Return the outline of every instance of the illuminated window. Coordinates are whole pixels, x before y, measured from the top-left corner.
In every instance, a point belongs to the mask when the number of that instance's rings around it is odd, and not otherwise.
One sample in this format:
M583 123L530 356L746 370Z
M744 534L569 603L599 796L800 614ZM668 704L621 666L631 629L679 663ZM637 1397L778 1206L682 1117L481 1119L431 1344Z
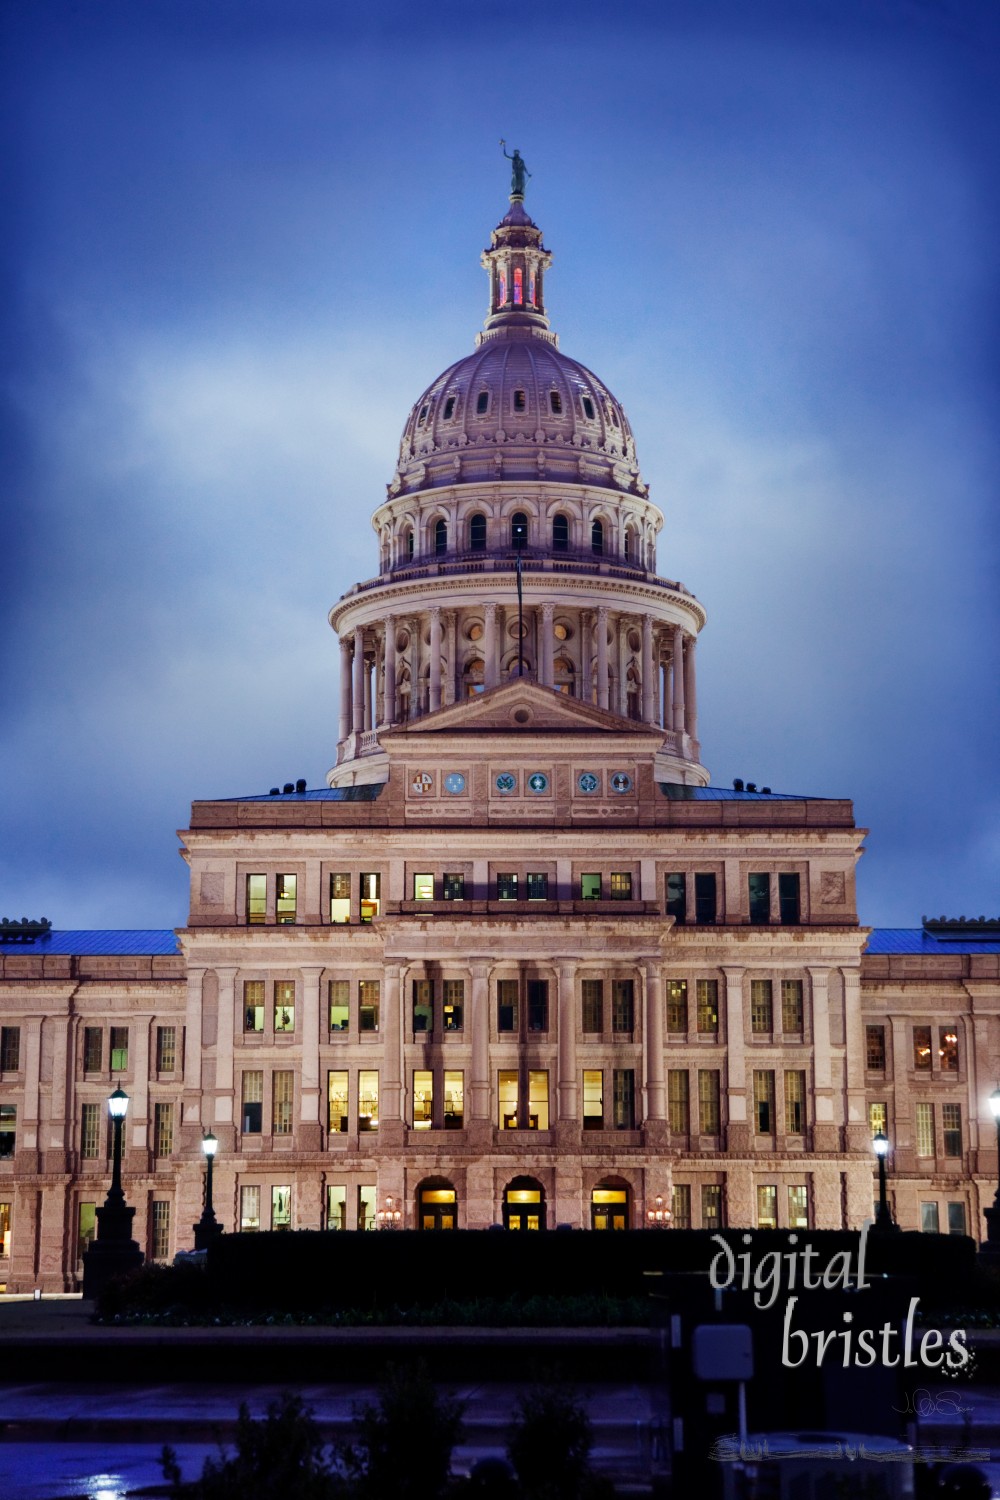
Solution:
M295 1028L295 981L274 981L274 1033L286 1033L293 1032Z
M913 1028L913 1065L916 1070L930 1070L932 1065L931 1050L931 1026L918 1026Z
M805 1088L806 1074L801 1071L786 1071L784 1077L785 1113L785 1132L794 1135L803 1135L805 1128Z
M512 1033L518 1030L518 1014L519 982L515 980L498 980L497 985L497 1033Z
M110 1030L110 1066L113 1073L127 1072L128 1066L129 1034L128 1027L112 1026Z
M432 1128L433 1120L433 1073L428 1070L419 1070L413 1072L413 1130L428 1130Z
M768 980L751 980L751 1030L753 1034L769 1034L773 1027L772 994L772 983Z
M263 1084L263 1072L259 1070L244 1071L242 1078L242 1133L247 1134L260 1134L262 1130Z
M498 1094L499 1128L503 1130L518 1128L518 1075L516 1070L499 1070L498 1075Z
M630 980L612 980L612 1031L618 1033L631 1033L634 1026L634 982Z
M442 1022L444 1031L459 1031L463 1030L464 1004L464 980L443 980L442 999Z
M697 1011L697 1030L699 1034L713 1035L718 1033L719 1026L718 1011L718 981L713 979L705 979L696 981Z
M154 1107L154 1156L160 1159L172 1155L174 1140L174 1111L172 1103L164 1102L155 1102Z
M415 980L412 989L412 1023L414 1032L432 1033L433 1029L433 980Z
M291 1135L293 1131L293 1093L294 1073L290 1071L275 1071L272 1076L272 1131L275 1136Z
M581 900L600 900L602 896L602 876L598 873L590 873L581 875Z
M328 982L329 1028L331 1032L347 1032L349 1025L349 1006L350 984L347 980L333 980Z
M586 979L582 983L582 1029L585 1034L600 1034L603 1029L603 981Z
M267 880L265 874L248 874L246 878L246 920L249 925L257 925L264 924L266 920L267 902Z
M260 1204L261 1190L259 1185L243 1185L240 1191L240 1232L254 1232L260 1230Z
M632 872L611 872L609 882L610 896L611 900L632 900Z
M520 267L513 268L513 298L514 304L519 306L523 304L523 273Z
M787 1189L788 1207L788 1228L792 1230L805 1229L809 1228L808 1209L808 1190L806 1185L789 1185Z
M583 1074L583 1130L603 1130L603 1072L599 1070L585 1070Z
M83 1065L85 1073L101 1072L102 1067L102 1051L103 1029L99 1027L84 1027L84 1058Z
M279 924L294 924L296 917L296 894L297 880L295 875L291 874L282 875L278 874L276 884L276 919Z
M413 900L424 900L433 901L435 893L434 888L434 875L429 873L413 874Z
M613 1123L615 1128L630 1130L635 1128L635 1074L633 1069L614 1069L612 1074L613 1092Z
M477 514L473 515L469 523L469 541L470 549L478 551L485 550L487 542L487 524L485 515Z
M880 1025L867 1025L866 1030L866 1066L869 1071L884 1072L886 1067L885 1027Z
M667 984L667 1033L686 1034L688 1029L687 998L687 981L670 980Z
M601 521L598 519L593 521L591 528L591 549L593 554L598 555L602 555L604 550L604 529Z
M170 1258L170 1202L162 1200L154 1200L152 1204L151 1249L152 1259L162 1261Z
M347 1227L347 1190L346 1185L327 1184L326 1195L326 1229L330 1231L344 1231Z
M689 1184L683 1184L675 1183L672 1188L671 1205L672 1227L676 1229L691 1229L691 1188Z
M801 1034L803 1029L803 986L800 980L783 980L781 984L782 1010L782 1028L784 1033L790 1035Z
M453 873L445 873L443 877L443 899L448 900L465 900L465 878L463 874Z
M78 1206L77 1235L77 1259L81 1262L87 1249L95 1237L96 1231L96 1203L80 1202ZM10 1250L10 1213L11 1205L7 1203L0 1203L0 1255L9 1256Z
M0 1072L17 1073L20 1069L20 1026L5 1026L0 1029Z
M460 1070L444 1070L444 1129L462 1129L464 1120L464 1072Z
M82 1107L81 1152L81 1158L88 1160L100 1158L101 1108L98 1103L84 1103Z
M498 290L498 303L501 307L507 302L507 282L505 272L501 270L498 274L497 286Z
M176 1064L176 1029L172 1026L157 1027L156 1038L156 1072L165 1073L174 1071Z
M701 1225L704 1230L717 1230L722 1228L722 1189L720 1185L703 1184L701 1190Z
M263 1032L264 1026L265 996L265 981L245 981L243 985L244 1032Z
M929 1103L916 1103L915 1111L916 1156L922 1158L932 1158L935 1154L933 1105Z
M873 1139L879 1133L888 1135L887 1120L887 1106L884 1102L869 1102L868 1107L869 1130Z
M274 1185L271 1190L271 1230L288 1230L291 1225L291 1185Z
M689 1133L690 1118L689 1105L689 1077L686 1069L670 1069L667 1074L668 1096L668 1119L671 1133L684 1136Z
M699 1132L704 1135L718 1136L721 1130L720 1115L720 1070L710 1070L699 1070L698 1077L699 1121Z
M377 1032L379 1028L380 981L368 980L361 980L358 985L359 1011L359 1028L361 1032Z
M749 921L753 924L765 924L770 922L770 875L766 873L752 873L748 877Z
M527 1019L529 1032L546 1032L548 1028L548 982L543 980L529 980L527 984Z
M757 1227L761 1229L774 1229L778 1228L777 1219L777 1185L757 1185Z
M358 1102L359 1116L358 1127L359 1131L374 1131L378 1129L379 1113L379 1075L377 1070L359 1071L358 1080L359 1093Z
M363 923L370 922L380 915L381 907L380 893L381 883L380 873L363 873L360 877L360 916Z
M757 1134L772 1134L775 1128L774 1109L774 1072L770 1070L754 1070L753 1075L754 1117Z
M363 1185L357 1187L357 1226L359 1230L372 1231L377 1228L376 1207L376 1189L374 1185Z
M350 922L351 913L350 892L350 873L340 872L330 874L330 889L329 894L330 902L329 919L332 924L346 924Z
M456 1229L457 1219L457 1195L453 1185L445 1183L438 1185L429 1185L420 1189L418 1197L418 1225L421 1230L430 1231L447 1231Z
M328 1131L332 1134L346 1134L348 1130L348 1070L328 1070Z
M959 1064L958 1053L958 1040L957 1031L954 1026L939 1029L939 1051L940 1067L942 1071L948 1071L957 1072Z
M942 1121L944 1156L951 1158L962 1157L961 1105L954 1103L944 1103L942 1107Z
M591 1224L593 1229L598 1230L624 1231L629 1228L630 1209L628 1188L613 1178L602 1180L591 1192Z

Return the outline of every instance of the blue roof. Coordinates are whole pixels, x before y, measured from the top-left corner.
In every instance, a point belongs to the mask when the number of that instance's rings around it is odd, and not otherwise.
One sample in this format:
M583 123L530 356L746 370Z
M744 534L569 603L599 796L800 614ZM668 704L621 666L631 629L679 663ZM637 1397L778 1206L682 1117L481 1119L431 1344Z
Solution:
M0 943L0 953L14 955L20 954L47 955L175 955L181 952L179 940L173 930L53 930L43 936L26 941Z
M866 954L912 954L935 955L960 954L991 954L1000 953L1000 939L994 936L980 940L966 936L943 939L920 928L914 929L874 929L871 933L865 950Z
M198 799L204 801L252 802L306 802L315 801L354 802L372 802L382 793L384 782L362 785L331 788L326 787L300 792L286 792L254 794L237 797Z
M787 794L772 792L751 791L704 786L691 786L672 783L659 783L660 790L669 800L688 801L756 801L797 800L819 801L832 799L819 798L805 794Z

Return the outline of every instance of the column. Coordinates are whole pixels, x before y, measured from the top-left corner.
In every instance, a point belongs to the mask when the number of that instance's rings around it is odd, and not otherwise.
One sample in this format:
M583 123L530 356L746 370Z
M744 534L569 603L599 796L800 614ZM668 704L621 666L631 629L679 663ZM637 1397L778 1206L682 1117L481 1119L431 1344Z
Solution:
M692 741L697 739L697 706L695 660L696 638L693 634L686 642L684 666L686 709L686 731Z
M432 712L441 707L441 680L442 629L441 612L440 606L432 606L430 613L430 661L429 684L429 710Z
M357 626L354 632L354 665L351 727L353 733L361 733L363 728L365 688L364 679L364 636L363 627Z
M540 636L539 647L540 669L539 680L543 686L554 687L553 617L554 613L554 604L546 601L541 608Z
M871 1136L868 1126L865 1081L864 1031L861 1007L861 982L860 969L856 966L840 969L843 992L847 1110L846 1120L847 1134L845 1145L847 1150L870 1151Z
M382 1057L383 1064L380 1083L379 1113L381 1131L382 1123L401 1123L402 1066L401 969L400 963L387 963L384 968L384 998L383 1002L385 1041Z
M484 608L484 657L485 661L484 684L487 690L496 686L498 681L497 660L497 607L494 601L487 601Z
M750 1150L751 1134L747 1107L743 988L744 971L742 967L724 967L726 1022L726 1054L728 1065L728 1088L727 1105L728 1117L727 1150Z
M410 640L409 651L410 679L410 697L409 716L412 721L420 716L420 637L421 623L418 618L411 618L408 622L408 631Z
M319 1057L322 1007L321 989L323 965L306 965L301 968L302 980L302 994L298 1009L297 1024L301 1060L299 1116L302 1125L319 1128L321 1122Z
M373 727L373 701L374 693L373 674L374 670L371 658L366 657L364 665L364 717L363 722L365 732L371 731Z
M643 615L642 629L642 719L645 724L655 724L654 666L653 661L653 623L650 615Z
M645 1116L647 1120L666 1120L666 1106L664 1030L664 1010L661 967L657 959L645 964L646 1005L645 1020L645 1060L646 1094Z
M15 1148L37 1150L40 1144L38 1128L39 1120L42 1017L25 1017L24 1034L24 1084L22 1108L16 1121L17 1129Z
M50 1114L47 1141L40 1140L40 1148L62 1151L74 1144L72 1127L67 1136L67 1122L73 1119L69 1101L73 1086L75 1069L69 1065L72 1021L64 1012L52 1018L54 1027L51 1083L49 1093Z
M184 1039L184 1095L183 1112L184 1122L199 1122L201 1117L203 988L206 970L202 968L189 968L186 1003Z
M218 985L217 1012L217 1034L216 1051L214 1120L217 1124L228 1125L233 1122L235 1003L235 982L237 971L236 966L215 968Z
M385 635L384 658L385 663L383 721L387 724L396 723L396 637L397 633L395 616L389 615L385 623Z
M582 612L580 617L581 631L581 679L580 692L582 700L589 703L593 701L594 682L593 663L593 614L589 612Z
M557 1087L559 1120L576 1123L579 1117L578 1099L576 1039L575 963L567 961L558 964L557 1026L558 1030L558 1064Z
M609 709L608 634L608 609L604 605L598 608L596 616L597 646L598 706L604 709Z
M340 641L340 682L339 727L338 736L340 741L346 740L351 731L351 641L343 637Z
M451 610L446 612L446 625L445 656L446 670L443 693L443 700L445 707L454 704L458 695L457 676L457 611Z
M672 727L675 732L683 733L685 728L685 690L683 664L684 648L683 632L680 626L676 625L673 630L673 656L672 669L673 703Z
M471 992L472 1058L470 1092L470 1119L489 1122L490 1114L489 1044L488 964L481 961L471 963L470 969L472 978Z
M820 1151L839 1149L838 1132L833 1116L833 1105L829 1003L829 973L827 969L810 967L807 971L810 979L813 1038L814 1109L813 1150Z
M149 1102L150 1036L151 1016L136 1015L131 1018L129 1058L132 1074L131 1102L123 1133L123 1148L126 1153L130 1149L145 1151L149 1149Z

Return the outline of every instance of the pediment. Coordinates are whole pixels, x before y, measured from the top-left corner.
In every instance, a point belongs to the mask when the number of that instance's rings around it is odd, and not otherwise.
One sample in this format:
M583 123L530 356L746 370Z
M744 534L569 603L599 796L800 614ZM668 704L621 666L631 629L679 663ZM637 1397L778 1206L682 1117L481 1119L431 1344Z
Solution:
M663 731L656 726L644 725L532 681L515 680L425 715L410 724L379 732L383 744L398 736L424 736L438 733L459 734L484 732L492 734L609 732L645 736L655 743L663 740Z

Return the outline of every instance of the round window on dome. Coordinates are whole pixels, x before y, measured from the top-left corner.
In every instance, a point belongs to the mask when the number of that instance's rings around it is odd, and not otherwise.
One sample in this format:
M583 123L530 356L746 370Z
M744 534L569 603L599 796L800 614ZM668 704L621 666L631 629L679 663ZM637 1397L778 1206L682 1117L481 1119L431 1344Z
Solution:
M553 633L556 639L563 641L569 638L570 632L569 627L561 622L557 622L553 628Z
M482 638L484 633L484 628L482 624L478 622L473 622L469 627L466 633L469 640L476 641Z

